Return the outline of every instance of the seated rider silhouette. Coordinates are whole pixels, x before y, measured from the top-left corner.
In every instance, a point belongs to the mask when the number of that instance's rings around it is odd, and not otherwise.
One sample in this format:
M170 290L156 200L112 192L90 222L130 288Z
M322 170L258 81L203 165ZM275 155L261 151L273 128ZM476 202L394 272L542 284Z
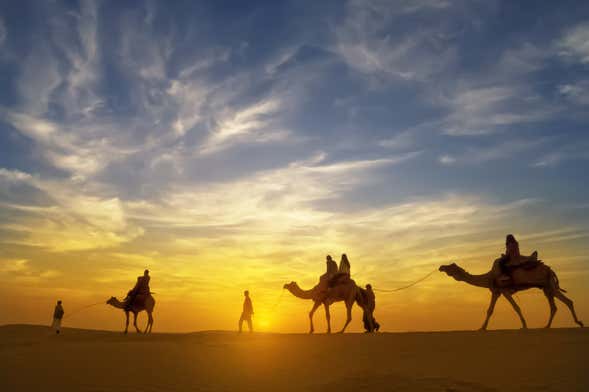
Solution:
M499 263L502 275L499 280L505 281L510 279L511 271L516 268L519 267L528 262L533 262L537 261L537 251L535 251L529 256L523 256L520 254L519 243L511 233L506 236L506 249L505 254L502 254Z
M336 263L329 254L326 257L326 271L320 278L320 282L326 281L330 281L338 272L338 267Z
M329 282L329 286L332 287L345 281L350 279L350 272L351 266L346 254L342 254L339 267L337 273L331 278Z
M143 276L138 277L136 284L133 289L129 291L125 300L127 310L129 311L138 295L143 295L145 296L150 294L149 280L150 282L149 270L146 269Z

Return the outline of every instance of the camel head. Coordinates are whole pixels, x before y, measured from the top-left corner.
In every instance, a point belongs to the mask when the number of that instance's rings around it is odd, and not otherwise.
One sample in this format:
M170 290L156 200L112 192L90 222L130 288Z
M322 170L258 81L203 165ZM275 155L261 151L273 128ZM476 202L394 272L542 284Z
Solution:
M293 288L297 285L296 282L292 281L289 283L284 284L283 288L289 290Z
M113 306L118 302L116 298L117 297L112 296L111 298L106 301L106 304L113 305Z
M455 263L454 263L447 265L443 265L439 267L439 271L441 272L445 272L447 275L452 277L456 280L461 280L465 273L465 270L460 267Z

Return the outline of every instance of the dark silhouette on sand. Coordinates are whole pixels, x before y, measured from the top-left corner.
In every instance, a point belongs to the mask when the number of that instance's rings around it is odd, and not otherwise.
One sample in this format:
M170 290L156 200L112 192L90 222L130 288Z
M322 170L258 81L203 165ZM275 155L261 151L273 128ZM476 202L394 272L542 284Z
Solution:
M490 318L493 312L497 299L502 295L506 298L520 318L523 329L527 328L527 324L518 305L513 298L513 294L519 291L534 288L542 289L549 302L550 310L549 320L545 328L550 328L557 309L554 299L556 297L570 309L574 320L579 326L583 327L583 323L578 319L571 299L564 295L565 290L560 288L558 278L552 269L537 258L536 251L531 256L525 257L519 255L519 247L513 236L509 235L506 242L506 253L494 261L492 268L489 272L479 275L471 275L455 263L440 266L439 270L459 281L463 281L471 285L491 289L491 299L486 318L480 330L486 330Z
M51 327L51 328L55 329L56 334L60 334L61 324L64 314L64 310L62 306L62 301L58 300L56 305L54 309L53 317L53 321Z
M153 325L153 310L155 306L155 300L150 294L146 295L137 295L132 305L129 306L126 302L119 301L115 296L111 297L106 303L116 308L122 309L125 313L126 319L126 323L124 333L128 333L129 317L129 312L133 312L134 319L133 324L137 332L141 333L137 325L137 316L140 311L147 311L148 319L147 325L143 333L150 333Z
M131 310L132 305L138 295L150 295L150 290L149 283L150 281L149 270L146 269L143 276L139 276L135 285L128 293L124 301L127 303L128 309L126 310Z
M326 262L327 272L320 276L319 284L309 290L304 290L299 287L297 283L293 281L284 285L284 287L295 296L302 299L308 299L314 302L312 309L309 313L310 327L309 333L314 333L313 316L318 307L323 304L327 322L327 333L331 333L330 313L329 306L333 303L341 301L345 302L347 316L345 324L339 333L343 333L352 319L352 307L355 301L361 307L363 307L363 299L359 288L349 275L349 262L345 259L348 264L348 273L344 272L342 273L338 272L337 266L329 254L326 258Z
M248 325L249 331L250 333L253 332L252 317L254 313L253 307L251 299L249 295L249 291L245 290L244 293L244 300L242 312L241 316L239 320L239 326L238 330L241 334L243 322L246 321Z
M151 332L153 323L153 310L155 306L155 300L152 296L150 291L149 282L150 281L149 270L146 269L143 276L138 277L134 288L129 291L126 298L122 301L120 301L114 296L109 299L106 303L114 307L119 308L124 310L126 317L126 323L124 333L128 333L129 316L129 312L132 312L134 316L134 320L133 324L137 332L141 332L137 325L137 314L142 311L146 311L148 315L148 321L144 333Z
M375 299L375 295L371 285L367 284L365 289L359 288L361 295L362 301L363 315L363 319L364 329L368 332L374 332L380 330L380 325L374 317L374 312L376 304Z

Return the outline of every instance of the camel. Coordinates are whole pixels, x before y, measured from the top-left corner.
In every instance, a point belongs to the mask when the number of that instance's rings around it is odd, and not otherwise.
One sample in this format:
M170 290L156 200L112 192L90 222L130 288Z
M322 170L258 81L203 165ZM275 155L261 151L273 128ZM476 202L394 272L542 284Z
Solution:
M106 303L116 308L123 309L125 313L126 317L126 323L124 333L126 334L128 331L129 319L129 312L132 312L134 316L133 324L136 329L137 333L141 333L141 332L137 325L137 317L138 313L144 310L148 313L148 321L144 333L151 333L153 322L153 318L152 314L155 306L155 299L150 295L146 296L144 301L135 301L136 303L131 306L130 310L126 310L126 303L120 301L114 296L109 299ZM142 296L137 296L138 298Z
M302 299L311 299L314 303L309 315L310 323L310 334L314 333L313 316L318 307L323 303L327 322L327 333L331 333L330 315L329 306L333 303L341 301L345 302L347 312L347 316L345 324L339 333L343 333L350 322L352 318L352 306L356 300L361 307L361 300L359 296L359 289L353 280L349 279L328 289L326 280L321 282L310 290L302 290L297 283L293 281L284 285L284 287L295 296Z
M467 272L455 263L440 266L439 271L444 272L458 281L463 281L471 285L491 289L491 300L487 312L486 318L480 330L486 330L490 318L493 313L496 302L502 294L511 305L519 317L522 324L522 329L527 329L527 324L519 306L513 298L513 294L519 291L534 288L539 288L543 291L548 300L550 308L550 315L545 328L550 328L557 309L554 299L556 297L570 309L574 320L581 328L585 325L578 319L573 306L573 301L563 294L565 290L560 288L558 278L550 267L541 262L531 269L518 268L512 271L510 280L502 281L498 279L501 275L500 259L496 259L490 272L479 275L473 275Z

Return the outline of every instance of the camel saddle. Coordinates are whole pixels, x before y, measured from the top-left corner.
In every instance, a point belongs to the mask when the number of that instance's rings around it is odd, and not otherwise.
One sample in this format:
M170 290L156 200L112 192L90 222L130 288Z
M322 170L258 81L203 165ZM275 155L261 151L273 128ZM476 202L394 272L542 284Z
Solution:
M133 297L128 297L126 298L125 303L127 308L131 308L133 306L143 307L145 304L146 299L151 295L149 294L137 294Z
M350 279L350 275L346 273L340 272L339 272L329 279L328 283L328 287L331 288L343 283L347 283Z
M531 270L534 269L540 265L543 264L542 260L537 259L538 254L536 250L529 256L520 256L519 260L515 262L508 261L503 264L504 271L507 273L510 273L517 269Z

